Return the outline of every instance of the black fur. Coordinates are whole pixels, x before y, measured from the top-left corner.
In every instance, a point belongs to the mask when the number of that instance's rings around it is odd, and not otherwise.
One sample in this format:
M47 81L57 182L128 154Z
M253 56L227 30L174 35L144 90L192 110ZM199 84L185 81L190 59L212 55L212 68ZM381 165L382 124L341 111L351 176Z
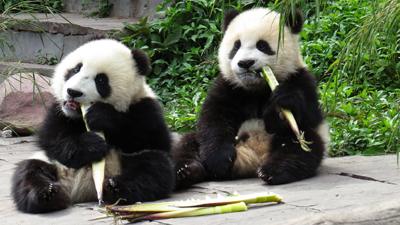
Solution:
M289 75L287 80L283 81L273 93L266 85L262 88L255 90L247 90L233 85L220 76L215 81L213 87L209 90L208 95L203 105L197 127L196 135L185 136L185 143L192 143L183 147L179 146L176 151L183 151L187 153L173 154L179 170L184 170L184 174L197 174L198 167L184 167L180 165L197 165L191 161L201 162L207 174L199 179L178 176L178 186L187 186L205 179L230 179L232 166L236 156L235 146L235 137L242 123L247 120L255 118L263 119L266 125L266 130L274 134L272 142L272 150L267 160L260 169L259 175L267 184L279 184L291 182L313 176L321 162L324 149L322 141L314 129L324 121L319 107L315 81L311 74L305 69L300 69L295 73ZM300 129L305 132L307 141L312 141L312 152L306 152L300 148L298 143L293 143L296 138L285 120L281 119L275 108L283 107L292 110Z
M140 75L146 76L151 72L151 68L150 61L147 55L142 51L138 49L133 49L132 52L133 57L136 63L136 67L138 68Z
M110 87L108 76L104 73L100 73L96 75L95 80L96 87L97 91L103 99L104 98L109 97L111 94L111 90L112 92L111 85Z
M301 32L303 26L304 20L301 10L297 9L296 9L292 12L291 10L288 14L288 16L285 21L285 24L291 29L292 33L297 34Z
M225 32L229 25L232 20L238 15L239 15L239 12L233 9L229 9L231 10L227 10L227 11L224 15L224 19L222 25L222 31Z
M39 132L39 146L44 150L48 157L72 168L81 168L101 159L108 153L111 147L121 152L121 175L114 177L106 178L104 194L106 203L113 203L120 198L125 199L120 203L133 203L137 201L148 201L166 197L174 188L175 175L169 155L170 145L170 135L162 115L161 107L155 99L145 98L130 106L128 112L119 112L111 105L104 103L96 103L90 107L86 115L88 126L93 132L87 132L82 118L68 118L62 113L59 104L54 104L50 109L43 125ZM37 213L57 210L68 206L70 201L69 195L53 195L47 194L45 203L40 199L41 190L46 190L50 183L57 184L58 179L54 172L54 166L37 160L26 160L19 164L15 173L12 190L13 196L19 210L31 213ZM104 133L106 141L94 133L96 130ZM32 173L39 173L34 180ZM37 170L38 162L43 169ZM48 174L52 174L49 179Z

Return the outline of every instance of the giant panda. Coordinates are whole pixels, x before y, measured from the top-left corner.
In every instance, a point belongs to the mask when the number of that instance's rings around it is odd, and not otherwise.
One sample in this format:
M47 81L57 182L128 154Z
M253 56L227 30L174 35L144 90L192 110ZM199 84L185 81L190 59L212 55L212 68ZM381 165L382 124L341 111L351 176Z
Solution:
M216 180L258 176L267 184L271 185L288 183L314 176L326 150L329 139L328 129L319 106L316 81L307 69L300 52L298 35L302 28L303 18L299 11L288 19L282 32L283 39L278 49L280 14L267 8L255 8L239 13L232 10L225 14L223 26L224 35L218 50L218 59L220 74L213 83L202 106L197 125L196 131L184 135L173 150L173 157L176 163L177 187L183 188L205 180ZM308 146L312 149L309 153L301 149L294 134L280 112L281 108L288 109L293 113L300 129L304 131L306 140L313 143ZM272 92L260 74L261 67L269 65L280 83L279 87Z
M49 109L38 135L38 145L41 149L30 158L19 163L12 178L12 195L18 210L29 213L44 213L64 209L74 203L96 201L97 197L91 171L91 164L104 158L106 159L106 168L103 189L103 200L108 204L118 202L124 204L161 199L168 196L175 187L175 174L170 156L171 138L163 117L161 107L154 93L146 83L145 76L150 72L150 64L147 56L141 50L132 50L116 40L103 39L88 42L67 55L56 67L52 81L52 88L57 102ZM90 132L86 130L80 108L81 104L90 105L85 116ZM98 132L104 134L105 139L99 136Z

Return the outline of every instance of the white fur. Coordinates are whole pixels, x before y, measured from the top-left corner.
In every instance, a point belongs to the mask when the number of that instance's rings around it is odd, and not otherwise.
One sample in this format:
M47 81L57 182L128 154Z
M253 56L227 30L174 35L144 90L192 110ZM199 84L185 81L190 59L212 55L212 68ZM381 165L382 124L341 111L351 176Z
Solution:
M119 111L126 111L131 103L139 100L144 97L156 97L151 89L147 86L144 76L139 75L137 68L130 49L121 43L117 41L109 39L102 39L88 42L66 56L56 67L52 82L52 86L55 98L61 103L67 100L67 88L71 88L83 92L84 96L74 99L80 103L87 104L93 102L100 101L111 104ZM111 96L104 99L98 94L94 79L98 73L103 73L107 74L112 91ZM65 82L65 76L67 71L75 67L78 63L82 63L82 67L80 71Z
M299 68L305 67L300 51L298 37L298 35L294 34L285 26L283 32L284 38L278 51L279 26L280 14L267 8L255 8L243 12L234 18L228 26L220 46L218 56L220 70L226 79L238 85L242 85L240 80L236 75L242 72L242 68L238 67L239 60L257 60L251 68L258 69L265 65L270 65L278 80L284 80L286 74L294 72ZM273 51L279 55L268 55L260 51L256 47L257 41L261 39L267 41ZM232 60L229 59L229 54L234 46L234 42L240 39L242 45Z
M318 133L322 140L325 148L325 154L329 153L330 135L329 126L327 122L325 121L324 121L316 128L316 132Z

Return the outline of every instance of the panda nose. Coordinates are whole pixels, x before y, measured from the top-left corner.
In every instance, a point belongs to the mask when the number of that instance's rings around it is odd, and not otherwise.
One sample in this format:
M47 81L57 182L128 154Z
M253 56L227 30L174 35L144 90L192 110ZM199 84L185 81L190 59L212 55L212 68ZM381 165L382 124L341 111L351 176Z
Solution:
M249 69L253 64L254 66L255 60L242 60L238 62L238 66L245 69Z
M76 98L82 96L83 94L82 92L69 88L67 90L68 95L73 98Z

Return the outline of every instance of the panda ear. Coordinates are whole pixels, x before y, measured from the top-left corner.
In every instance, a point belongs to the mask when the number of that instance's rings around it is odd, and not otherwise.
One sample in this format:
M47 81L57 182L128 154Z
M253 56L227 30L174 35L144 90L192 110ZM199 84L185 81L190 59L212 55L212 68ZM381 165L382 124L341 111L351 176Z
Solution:
M290 29L293 34L297 34L301 32L303 25L304 20L303 17L302 13L300 9L295 9L295 11L293 12L291 11L289 12L287 17L285 23Z
M144 76L148 75L151 71L150 60L147 55L143 51L138 49L133 49L132 52L133 59L134 59L138 68L139 73Z
M227 10L225 13L222 25L222 31L225 32L228 26L231 22L239 13L239 12L233 9L229 9L231 10Z

